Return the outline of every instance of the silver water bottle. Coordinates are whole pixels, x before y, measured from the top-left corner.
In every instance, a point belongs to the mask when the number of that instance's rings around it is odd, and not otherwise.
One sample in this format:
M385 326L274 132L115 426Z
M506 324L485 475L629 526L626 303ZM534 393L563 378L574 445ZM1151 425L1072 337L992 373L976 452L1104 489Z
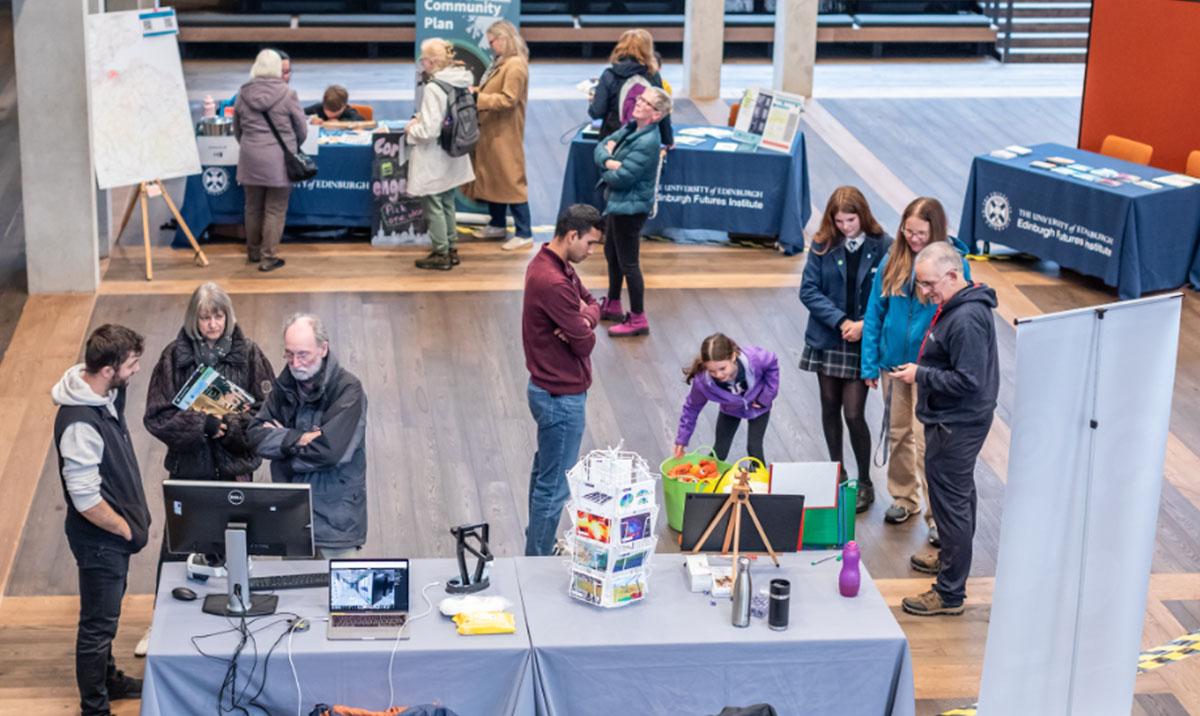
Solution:
M736 567L736 579L734 587L732 603L732 625L736 627L748 627L750 623L750 612L752 593L752 588L750 574L750 561L749 557L739 556Z

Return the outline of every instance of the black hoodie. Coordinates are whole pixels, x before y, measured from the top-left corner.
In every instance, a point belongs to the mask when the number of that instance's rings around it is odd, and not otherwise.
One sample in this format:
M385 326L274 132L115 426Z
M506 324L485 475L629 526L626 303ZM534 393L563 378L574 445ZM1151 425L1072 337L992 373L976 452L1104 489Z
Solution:
M589 107L589 115L594 119L603 120L600 132L601 140L621 128L619 99L621 90L627 80L634 75L644 76L654 87L663 88L663 83L659 73L651 74L646 66L629 57L622 57L603 72L599 80ZM669 113L659 123L661 144L665 146L673 146L674 142Z
M961 290L941 307L933 320L922 345L916 377L918 392L917 418L924 424L978 424L990 422L997 403L999 383L998 350L992 311L998 304L994 290L982 284L972 284Z

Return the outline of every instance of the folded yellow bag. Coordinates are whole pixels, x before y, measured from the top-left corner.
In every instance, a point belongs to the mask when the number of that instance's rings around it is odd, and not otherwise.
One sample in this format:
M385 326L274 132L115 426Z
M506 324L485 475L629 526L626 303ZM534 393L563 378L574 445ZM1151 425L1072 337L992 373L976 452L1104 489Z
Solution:
M457 626L457 630L460 635L503 634L515 632L515 616L510 612L473 612L454 615L453 620Z

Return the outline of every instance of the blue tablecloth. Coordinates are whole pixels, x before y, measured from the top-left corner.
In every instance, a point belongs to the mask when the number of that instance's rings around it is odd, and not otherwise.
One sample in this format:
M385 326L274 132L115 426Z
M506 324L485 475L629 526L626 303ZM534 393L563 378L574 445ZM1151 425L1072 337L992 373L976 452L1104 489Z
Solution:
M790 154L761 149L751 152L723 152L713 148L718 139L706 138L703 143L691 146L678 143L668 155L661 175L657 215L646 223L644 234L660 233L667 229L704 229L734 233L777 236L781 244L792 253L804 249L803 229L811 214L809 187L804 136L798 133ZM597 140L577 136L570 146L559 209L575 203L588 203L598 207L605 206L602 192L597 186L599 172L592 157ZM683 127L676 125L675 132L678 138Z
M1081 273L1101 278L1106 284L1116 287L1122 299L1136 298L1145 292L1176 288L1188 282L1200 287L1200 257L1196 256L1200 235L1200 187L1148 189L1130 183L1108 186L1030 166L1030 162L1058 156L1097 169L1108 169L1150 180L1171 173L1056 144L1031 146L1032 154L1007 160L981 154L973 160L958 235L977 251L980 244L997 243L1046 259Z
M371 146L321 145L315 159L320 173L312 180L294 185L290 198L286 222L288 226L326 226L371 227L372 199L370 184L373 155ZM187 178L181 214L197 238L203 242L202 234L212 224L243 224L244 192L236 181L236 166L204 166L202 173ZM182 231L177 231L173 243L174 247L186 247L187 243Z

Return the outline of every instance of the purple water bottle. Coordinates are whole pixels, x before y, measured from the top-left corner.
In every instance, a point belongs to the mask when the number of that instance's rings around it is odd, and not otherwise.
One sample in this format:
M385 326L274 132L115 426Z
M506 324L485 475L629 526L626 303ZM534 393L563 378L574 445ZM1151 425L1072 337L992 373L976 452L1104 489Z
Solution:
M861 555L857 543L849 540L843 548L842 559L842 566L839 577L839 592L844 597L856 597L859 591L861 579L859 564Z

